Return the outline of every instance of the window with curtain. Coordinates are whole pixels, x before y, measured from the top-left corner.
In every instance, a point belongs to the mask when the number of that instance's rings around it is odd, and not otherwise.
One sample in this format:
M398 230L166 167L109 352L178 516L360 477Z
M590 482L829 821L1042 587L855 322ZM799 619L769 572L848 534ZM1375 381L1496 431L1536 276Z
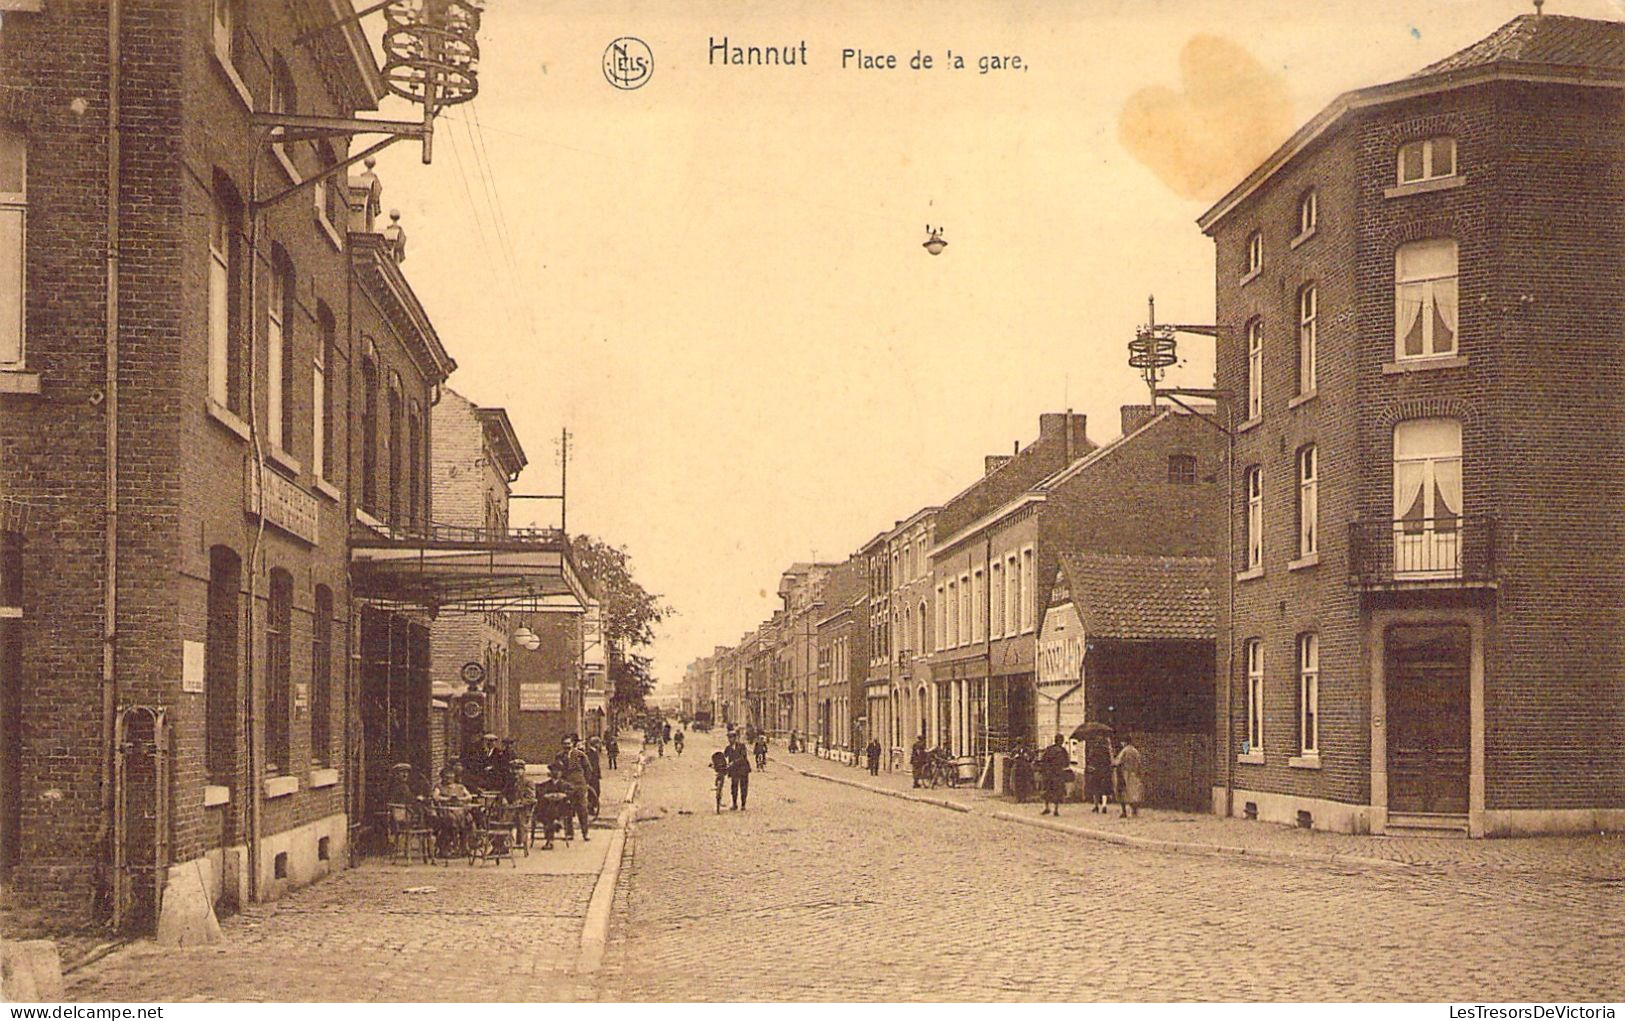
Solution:
M1456 352L1458 344L1458 246L1452 238L1416 242L1402 246L1396 251L1395 318L1396 357L1401 359L1451 355Z
M1263 331L1262 319L1255 318L1247 324L1246 331L1248 351L1247 404L1248 420L1255 420L1262 417L1263 366L1262 361Z
M26 322L25 310L27 201L26 186L27 143L26 136L15 130L0 125L0 369L20 369L24 365Z
M1246 533L1246 570L1252 570L1262 568L1263 513L1262 469L1258 466L1252 466L1245 471L1245 489L1247 500Z
M1434 418L1399 422L1394 429L1394 484L1393 517L1395 524L1395 569L1399 572L1453 571L1459 564L1458 524L1463 511L1461 425L1456 419Z
M1247 674L1246 696L1247 727L1243 754L1263 755L1264 714L1264 659L1261 639L1253 638L1245 642L1245 666Z
M1300 448L1297 453L1298 497L1298 557L1304 557L1318 552L1318 448L1311 444Z
M1310 283L1299 291L1299 325L1298 394L1307 394L1315 391L1316 385L1318 297L1316 285Z

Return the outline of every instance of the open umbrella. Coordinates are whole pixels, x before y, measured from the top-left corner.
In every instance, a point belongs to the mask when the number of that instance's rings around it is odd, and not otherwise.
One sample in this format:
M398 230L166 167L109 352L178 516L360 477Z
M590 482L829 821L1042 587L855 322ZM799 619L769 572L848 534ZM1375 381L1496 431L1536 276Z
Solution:
M1071 734L1072 739L1087 739L1114 733L1114 727L1099 721L1088 721L1077 726Z

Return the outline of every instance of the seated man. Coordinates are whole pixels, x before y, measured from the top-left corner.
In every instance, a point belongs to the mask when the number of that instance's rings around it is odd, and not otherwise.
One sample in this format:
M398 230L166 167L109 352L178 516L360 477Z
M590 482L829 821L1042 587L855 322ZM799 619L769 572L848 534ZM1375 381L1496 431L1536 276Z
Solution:
M553 838L560 825L564 826L566 839L573 839L575 814L573 789L560 778L561 769L556 765L549 765L549 778L535 786L536 798L536 818L543 824L544 838L543 851L553 847Z
M413 768L410 763L400 762L392 765L388 800L388 804L415 805L423 795L420 784L416 782L413 773Z
M436 808L436 828L437 842L443 849L450 847L453 842L462 842L473 831L474 823L470 807L474 798L462 781L459 767L450 765L441 770L439 785L433 791L433 802Z

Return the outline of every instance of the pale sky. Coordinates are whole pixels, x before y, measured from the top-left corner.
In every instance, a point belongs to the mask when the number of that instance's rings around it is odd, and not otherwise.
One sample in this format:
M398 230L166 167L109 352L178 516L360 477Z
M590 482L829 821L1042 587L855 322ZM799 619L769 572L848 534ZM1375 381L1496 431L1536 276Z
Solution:
M677 608L654 650L656 677L674 685L688 660L734 642L774 609L778 574L794 560L842 558L895 521L952 496L980 475L983 456L1034 439L1040 412L1077 409L1097 443L1117 436L1118 407L1146 396L1125 350L1153 292L1163 321L1207 322L1213 314L1213 252L1193 220L1275 146L1340 92L1402 77L1534 9L1516 0L1265 2L1242 0L764 3L489 0L483 24L480 98L441 117L430 167L414 142L399 142L378 161L385 208L399 208L409 239L405 271L459 365L450 385L481 405L506 407L531 460L517 491L556 492L558 430L574 433L569 526L628 547L638 579ZM645 40L655 59L651 80L632 92L611 87L601 67L606 46L620 35ZM707 66L710 40L807 48L807 67ZM1212 342L1189 337L1173 383L1211 386ZM1625 19L1621 0L1548 0L1545 13ZM898 70L841 69L843 48L897 56ZM977 72L978 56L1019 54L1027 69ZM922 250L926 223L943 226L949 247L937 258ZM514 524L553 511L515 503ZM907 69L917 49L934 57L932 70ZM382 115L411 118L412 108L391 100ZM964 71L945 67L948 50L967 57Z

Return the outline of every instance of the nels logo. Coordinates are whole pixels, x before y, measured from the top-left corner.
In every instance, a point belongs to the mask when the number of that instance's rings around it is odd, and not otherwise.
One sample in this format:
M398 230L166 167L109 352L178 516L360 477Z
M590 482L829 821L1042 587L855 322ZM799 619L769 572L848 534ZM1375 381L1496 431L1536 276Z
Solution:
M603 71L610 84L622 90L636 89L647 83L653 72L653 61L652 50L641 40L630 36L614 39L605 50L603 58Z

